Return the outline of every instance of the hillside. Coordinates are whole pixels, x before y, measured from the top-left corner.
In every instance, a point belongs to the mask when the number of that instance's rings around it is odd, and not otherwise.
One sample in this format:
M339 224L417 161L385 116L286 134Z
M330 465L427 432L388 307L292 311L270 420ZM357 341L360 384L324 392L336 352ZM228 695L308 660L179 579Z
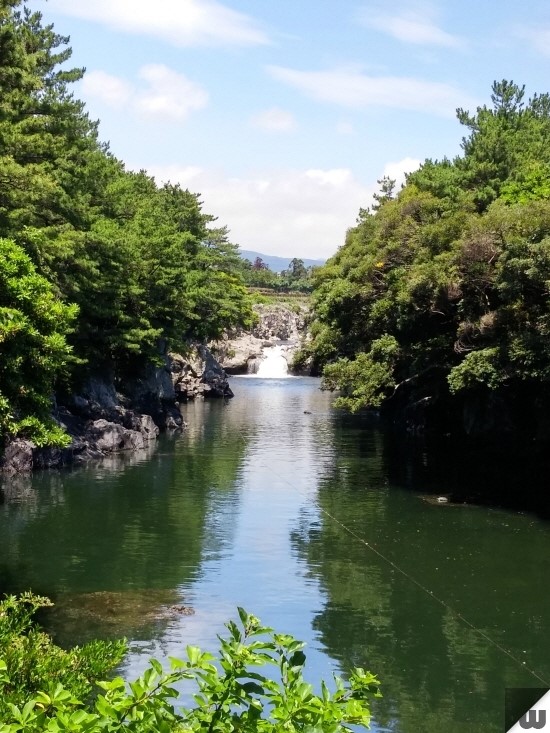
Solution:
M252 263L259 256L269 267L271 271L279 273L288 267L292 257L284 257L266 254L254 251L240 249L239 253L242 258L250 260ZM323 265L326 261L322 259L313 259L301 258L306 267Z

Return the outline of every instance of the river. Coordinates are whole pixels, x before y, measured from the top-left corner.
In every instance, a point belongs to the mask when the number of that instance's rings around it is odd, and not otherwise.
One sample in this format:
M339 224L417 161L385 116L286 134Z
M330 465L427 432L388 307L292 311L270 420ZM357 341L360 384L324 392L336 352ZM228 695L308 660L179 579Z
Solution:
M234 400L190 403L182 408L189 429L173 436L163 436L149 454L130 456L65 472L46 472L5 482L0 507L0 591L34 590L54 598L57 606L44 622L61 644L80 642L94 636L128 636L131 647L122 672L129 677L140 673L150 657L181 656L186 644L197 644L214 652L218 635L239 604L279 630L307 641L307 677L314 683L355 666L366 667L381 678L383 697L374 704L373 731L400 733L501 733L505 687L542 687L550 677L550 595L546 588L550 567L550 525L538 515L476 505L430 502L426 495L444 495L472 482L470 469L461 474L451 465L421 486L423 457L412 462L365 416L348 416L332 408L332 395L320 391L317 379L233 378Z

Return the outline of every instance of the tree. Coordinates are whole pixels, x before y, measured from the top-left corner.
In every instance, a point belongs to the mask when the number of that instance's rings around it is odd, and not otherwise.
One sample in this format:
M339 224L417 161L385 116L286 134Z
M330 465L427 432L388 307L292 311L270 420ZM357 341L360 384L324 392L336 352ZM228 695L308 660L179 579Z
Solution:
M263 261L261 257L257 256L252 264L252 268L255 270L262 270L269 269L269 266Z
M97 125L89 119L82 102L74 99L69 86L82 77L83 70L66 67L71 55L67 37L56 34L51 25L43 25L41 15L30 11L23 0L10 0L0 4L0 235L25 251L36 275L60 308L60 333L65 340L56 357L61 368L60 354L69 343L80 369L72 372L75 380L89 371L114 370L121 375L141 369L148 359L157 358L160 343L178 347L193 339L204 340L218 337L225 328L248 324L252 316L251 304L244 285L238 248L229 241L226 229L215 224L215 217L203 211L200 196L173 184L159 186L145 171L129 172L97 138ZM55 371L46 371L41 399L49 404ZM74 321L72 329L67 327L68 313ZM2 393L10 390L0 381ZM10 425L21 424L16 418Z
M463 141L463 155L455 160L429 161L408 177L406 184L394 199L389 181L374 215L361 212L356 226L348 231L345 244L314 277L312 341L305 349L315 365L324 366L325 386L341 390L340 404L349 408L403 406L409 400L418 404L456 403L470 395L498 395L499 403L514 404L516 413L538 400L550 399L550 297L550 96L536 95L525 103L523 87L504 81L493 84L492 107L479 107L474 115L458 109L458 118L470 131Z
M380 192L373 194L376 204L372 207L374 211L379 210L382 205L388 201L392 200L394 197L394 193L396 184L396 180L392 179L388 176L385 176L381 179L377 180L377 182L380 186Z
M56 295L50 283L38 274L28 256L12 241L0 239L0 435L24 434L40 446L49 443L65 445L65 437L52 421L50 415L54 387L61 374L66 373L73 356L66 341L77 313L76 307L63 304Z

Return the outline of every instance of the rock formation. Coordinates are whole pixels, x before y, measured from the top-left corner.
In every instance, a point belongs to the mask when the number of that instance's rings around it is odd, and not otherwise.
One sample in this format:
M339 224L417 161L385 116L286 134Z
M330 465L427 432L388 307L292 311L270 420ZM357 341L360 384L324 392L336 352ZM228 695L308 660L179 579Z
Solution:
M304 307L298 306L295 311L284 305L271 305L257 304L254 309L258 317L257 323L251 331L238 331L228 332L224 339L211 345L212 350L216 355L224 370L229 374L237 374L256 373L265 348L280 345L284 356L290 367L294 356L305 337L305 319L307 312Z
M38 468L55 468L96 458L103 458L122 452L148 450L158 436L160 429L181 429L186 427L178 403L202 397L233 397L225 372L206 345L190 345L187 355L169 353L162 356L160 364L149 364L139 378L122 381L110 373L89 378L77 393L72 395L63 405L56 404L52 415L72 439L68 448L39 448L30 441L20 438L8 441L0 458L0 470L6 473L23 473Z

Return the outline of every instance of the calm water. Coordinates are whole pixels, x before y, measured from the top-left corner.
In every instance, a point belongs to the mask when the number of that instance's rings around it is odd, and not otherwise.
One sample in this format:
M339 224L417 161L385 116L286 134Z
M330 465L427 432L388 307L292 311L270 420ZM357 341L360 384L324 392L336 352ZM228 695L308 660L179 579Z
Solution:
M342 415L331 408L331 395L320 392L315 379L270 380L237 378L232 381L236 399L192 404L183 409L190 428L183 434L160 440L153 452L65 473L54 472L6 482L0 510L0 592L31 588L56 599L56 609L45 621L61 643L80 642L92 636L128 636L132 643L123 673L135 676L151 656L181 655L189 642L215 651L217 635L240 604L267 623L308 641L308 675L312 683L359 664L380 675L385 697L374 705L374 730L404 733L495 733L501 730L505 686L544 686L529 670L550 682L550 595L547 589L550 566L550 525L535 515L471 505L439 506L429 503L422 494L468 491L473 469L463 460L423 475L429 457L410 460L363 418ZM192 607L194 615L182 615L174 606Z

